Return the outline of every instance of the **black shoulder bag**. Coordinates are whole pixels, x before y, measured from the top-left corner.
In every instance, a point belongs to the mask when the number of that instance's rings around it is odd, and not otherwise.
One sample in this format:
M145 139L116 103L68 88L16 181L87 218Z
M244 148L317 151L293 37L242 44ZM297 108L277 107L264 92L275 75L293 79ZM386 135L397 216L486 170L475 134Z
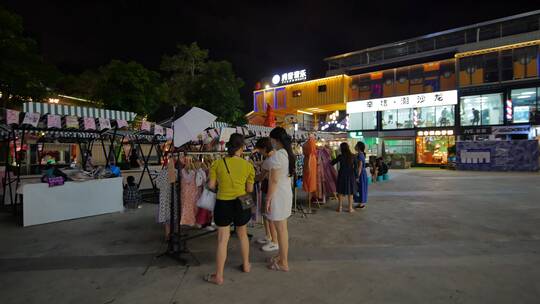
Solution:
M254 206L254 202L253 198L251 194L247 193L247 194L237 197L237 198L240 202L243 209L243 210L247 210L250 209ZM234 182L231 175L226 161L224 156L223 161L224 163L228 174L230 178L232 186L234 187Z

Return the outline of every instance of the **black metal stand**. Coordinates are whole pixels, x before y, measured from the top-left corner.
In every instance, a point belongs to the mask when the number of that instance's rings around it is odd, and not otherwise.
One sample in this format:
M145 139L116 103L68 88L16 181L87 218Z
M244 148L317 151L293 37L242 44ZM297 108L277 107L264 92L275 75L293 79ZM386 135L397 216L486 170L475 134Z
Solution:
M292 211L295 214L299 213L302 218L306 218L308 217L308 213L305 210L302 204L298 204L297 201L297 192L296 181L298 177L295 174L292 187L293 191L293 197L294 207ZM309 196L308 194L308 198L309 200Z
M100 133L100 139L103 152L106 157L106 167L109 167L111 161L114 161L114 164L118 164L119 153L117 154L115 150L115 142L118 135L118 128L106 130L105 132ZM106 139L109 141L108 145L110 150L107 152L105 141ZM119 145L120 149L122 146L122 141L124 137L120 136L121 139Z
M154 138L151 142L150 150L149 150L147 155L144 155L144 151L142 149L141 142L139 136L135 135L136 143L136 145L142 158L144 164L142 172L138 182L138 186L139 188L141 184L145 173L148 173L153 189L157 189L153 178L152 177L149 167L149 161L156 143L155 136Z
M181 214L182 216L181 208L181 204L178 204L178 212L175 212L174 207L177 202L180 202L181 194L181 170L180 155L177 151L177 186L173 182L171 186L170 223L170 233L167 250L156 257L157 258L165 256L169 257L177 261L184 266L200 266L200 262L190 250L187 246L187 241L193 239L212 233L215 231L206 232L191 236L183 235L182 232L182 227L180 224ZM189 261L182 256L188 254L195 263L189 263ZM178 187L176 200L174 199L175 187L176 186ZM169 161L173 161L173 158Z
M141 184L146 173L147 174L152 186L152 190L155 198L157 195L157 187L155 181L156 177L152 176L149 166L150 166L150 158L155 147L159 160L163 159L162 158L162 152L159 146L160 142L156 135L153 136L151 142L149 140L150 148L146 156L141 146L142 144L141 139L138 135L134 135L135 143L132 143L132 148L130 153L136 153L135 150L139 153L143 162L143 166L141 174L138 181L138 188ZM156 203L153 199L150 203Z
M15 168L17 168L18 164L17 146L16 131L11 129L9 132L5 157L6 161L5 171L4 172L3 185L2 206L5 206L6 194L9 186L10 206L14 215L16 215L17 202L16 197L16 190L18 186L18 182L19 178L17 175L17 171L8 161L10 156L11 150L10 144L13 143L14 156ZM15 197L13 191L13 184L15 184ZM9 173L12 172L16 175L15 178Z

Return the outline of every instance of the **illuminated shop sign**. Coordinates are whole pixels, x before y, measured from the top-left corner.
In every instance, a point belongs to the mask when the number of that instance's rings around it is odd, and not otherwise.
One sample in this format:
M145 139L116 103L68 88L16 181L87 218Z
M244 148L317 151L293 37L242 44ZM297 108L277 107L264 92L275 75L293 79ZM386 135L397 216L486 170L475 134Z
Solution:
M361 132L349 132L348 135L349 133L349 138L354 138L358 139L363 138L363 133Z
M417 136L421 137L424 136L444 136L448 135L450 136L454 135L454 131L451 129L449 130L433 130L419 131L417 132Z
M461 128L461 135L487 135L491 134L491 127L489 126L482 126L478 127L465 127Z
M305 68L301 70L290 72L280 74L282 75L277 74L272 77L272 83L275 85L280 85L304 81L307 79L307 73Z
M419 94L403 96L382 98L349 102L347 104L347 113L355 113L379 111L408 108L414 108L438 106L451 105L455 105L458 103L457 90L451 90L449 91L445 91Z

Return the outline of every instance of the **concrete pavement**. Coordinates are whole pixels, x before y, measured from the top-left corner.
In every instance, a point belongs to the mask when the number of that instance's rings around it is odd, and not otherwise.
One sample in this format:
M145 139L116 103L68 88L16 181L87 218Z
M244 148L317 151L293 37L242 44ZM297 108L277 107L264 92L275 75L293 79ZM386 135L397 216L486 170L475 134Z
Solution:
M290 222L291 246L291 273L278 273L265 270L263 260L268 256L252 246L254 268L251 274L243 274L233 268L239 264L238 241L231 240L225 286L218 287L202 282L202 275L212 271L215 234L189 242L190 248L202 263L201 267L183 267L166 258L154 259L155 254L165 249L161 227L154 223L154 205L135 211L25 228L16 227L8 215L0 214L0 303L282 303L540 303L540 173L491 173L414 169L392 172L393 180L370 186L369 207L354 214L336 214L334 202L308 218L293 217ZM251 229L255 235L261 235L262 228Z

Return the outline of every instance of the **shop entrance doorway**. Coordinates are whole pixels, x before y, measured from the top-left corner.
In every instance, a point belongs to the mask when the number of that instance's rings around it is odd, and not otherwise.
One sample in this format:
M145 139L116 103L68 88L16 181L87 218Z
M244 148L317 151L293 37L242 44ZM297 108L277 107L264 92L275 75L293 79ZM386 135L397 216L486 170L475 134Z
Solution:
M433 165L444 165L448 163L449 149L450 148L455 146L455 136L451 135L427 135L423 136L416 136L416 160L418 164Z

